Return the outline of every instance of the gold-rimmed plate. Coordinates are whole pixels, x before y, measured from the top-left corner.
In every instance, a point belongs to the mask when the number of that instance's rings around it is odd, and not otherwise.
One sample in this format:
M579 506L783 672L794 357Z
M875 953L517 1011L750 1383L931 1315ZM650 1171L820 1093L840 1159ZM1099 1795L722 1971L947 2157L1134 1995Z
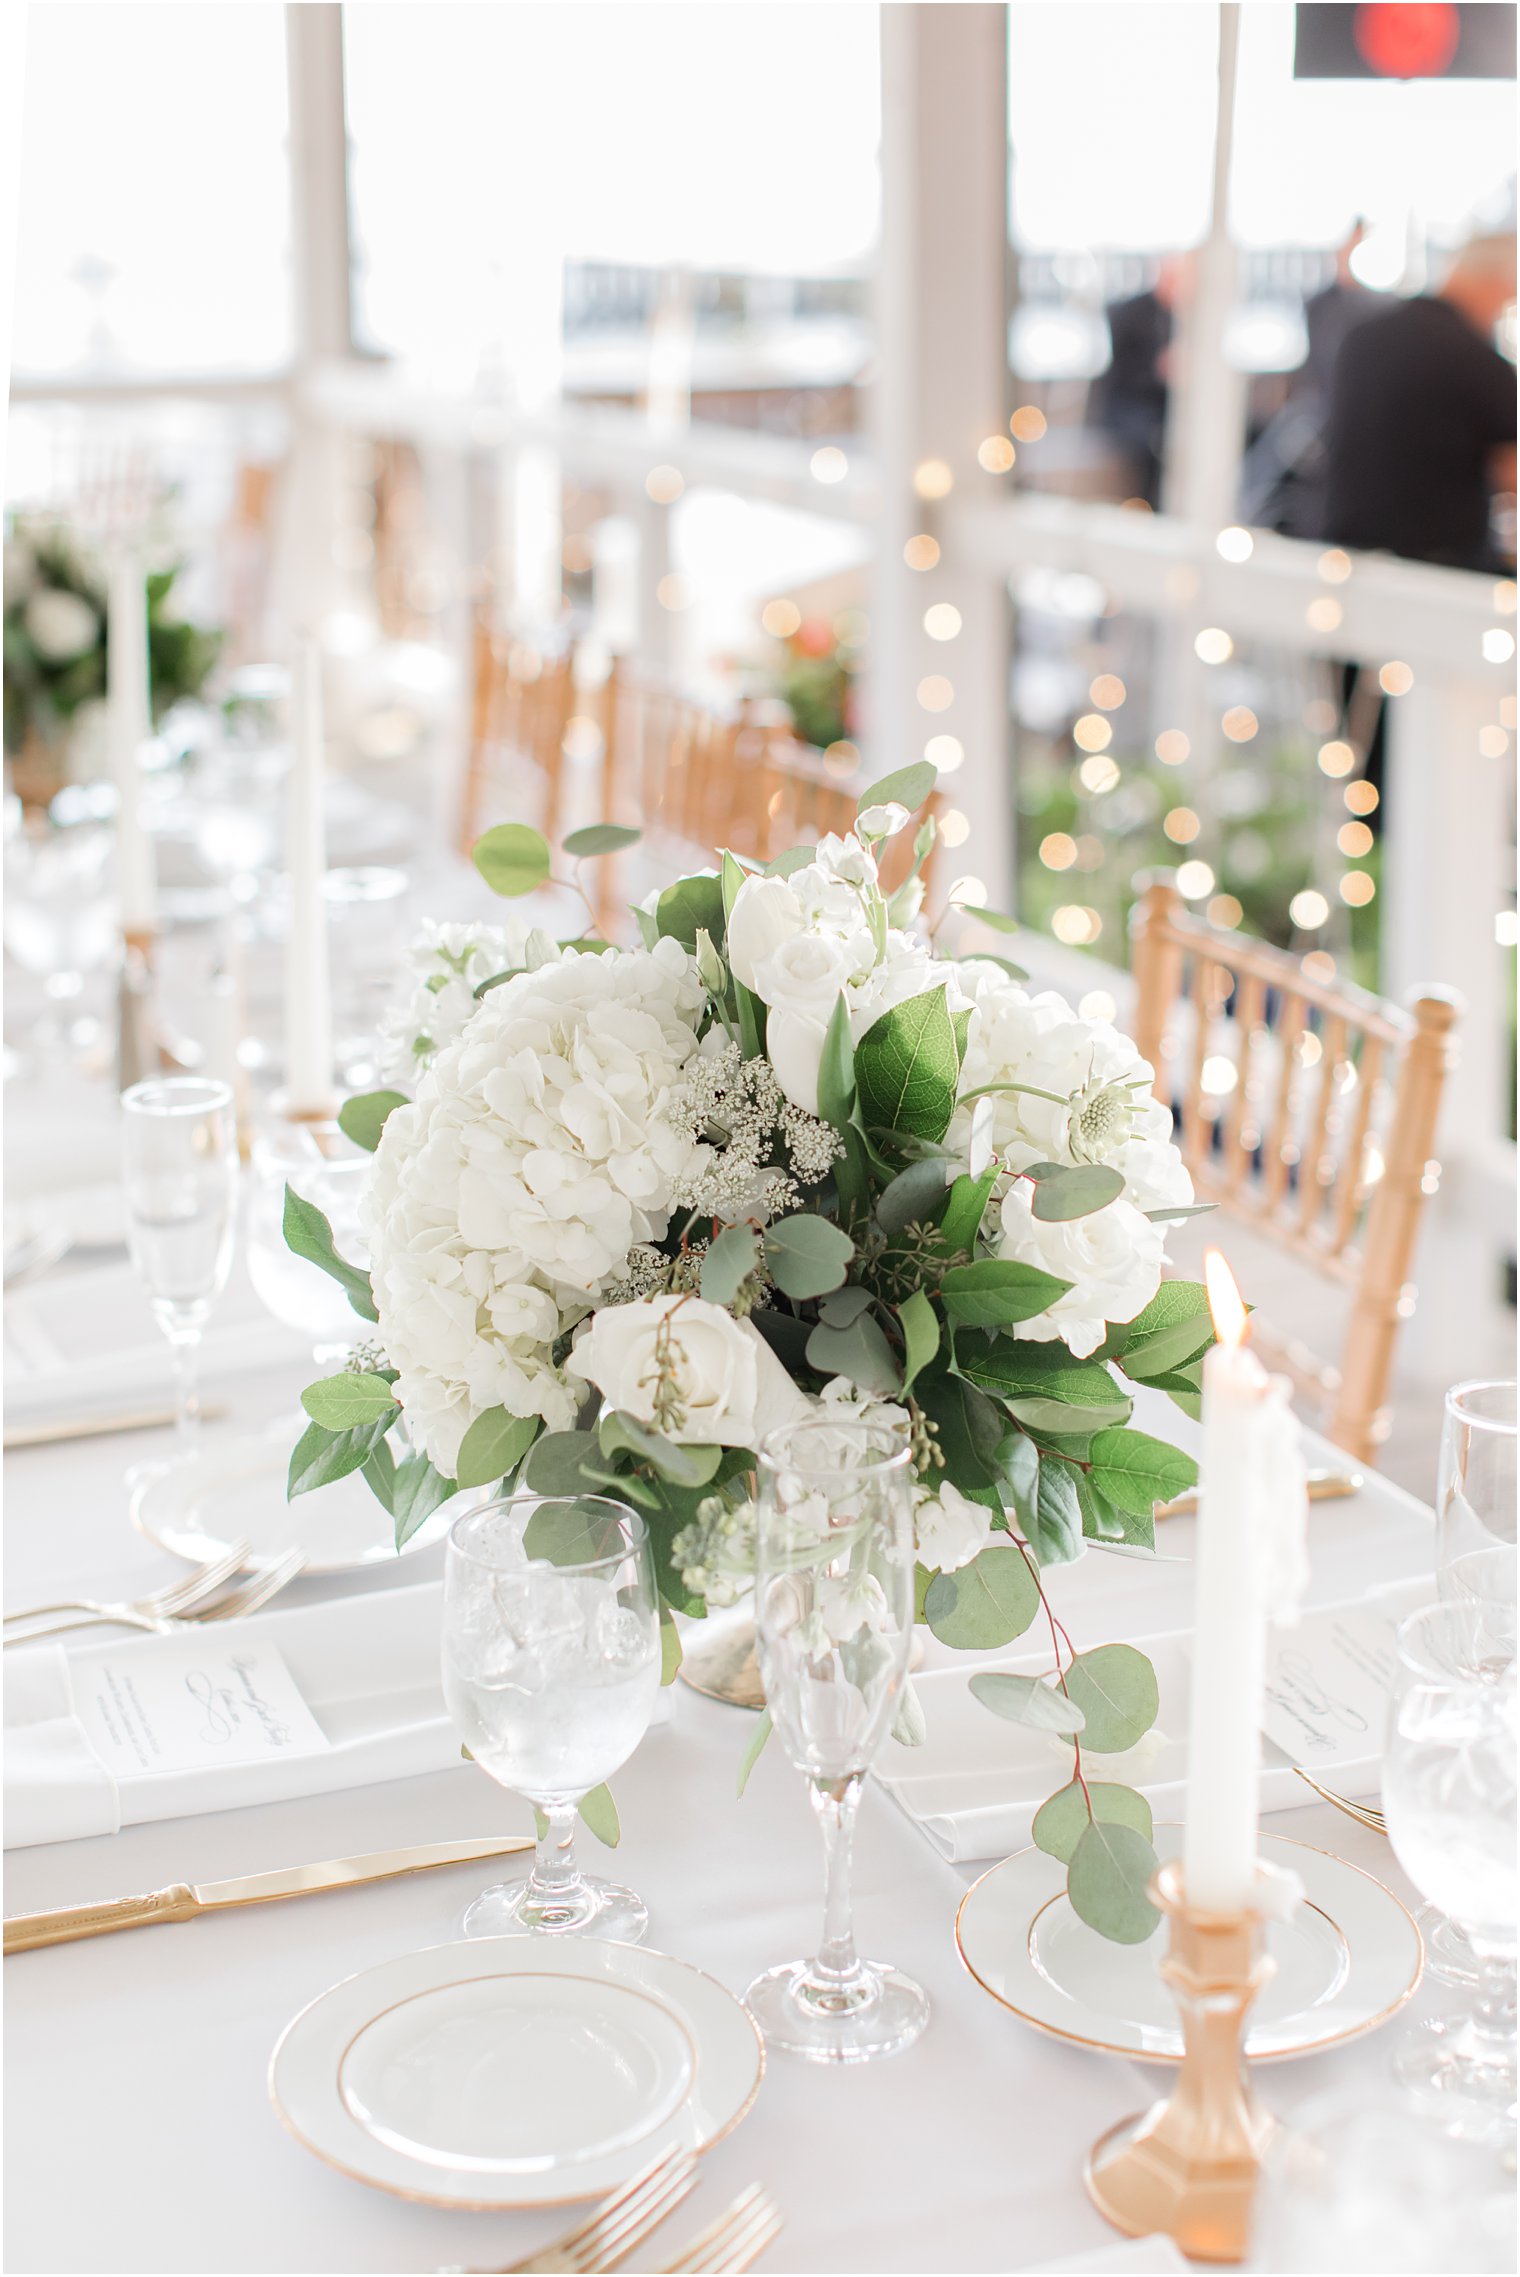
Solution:
M667 2149L704 2150L739 2123L754 2101L763 2071L763 2047L744 2007L713 1978L670 1956L597 1940L514 1936L458 1942L399 1957L330 1988L289 2024L270 2059L269 2092L282 2123L315 2155L354 2179L423 2203L480 2210L559 2205L606 2194Z
M956 1943L967 1971L995 2000L1038 2029L1074 2043L1143 2060L1176 2062L1182 2051L1177 2010L1156 1968L1167 1938L1162 1924L1145 1943L1123 1946L1101 1938L1075 1916L1065 1895L1065 1867L1046 1853L1030 1847L989 1870L967 1892L956 1917ZM1423 1964L1419 1932L1407 1909L1379 1880L1336 1856L1278 1835L1260 1836L1262 1861L1298 1874L1305 1898L1289 1923L1268 1923L1265 1942L1277 1968L1251 2010L1246 2052L1256 2061L1307 2055L1362 2035L1393 2015L1416 1989ZM1181 1828L1158 1825L1154 1841L1162 1861L1180 1852Z

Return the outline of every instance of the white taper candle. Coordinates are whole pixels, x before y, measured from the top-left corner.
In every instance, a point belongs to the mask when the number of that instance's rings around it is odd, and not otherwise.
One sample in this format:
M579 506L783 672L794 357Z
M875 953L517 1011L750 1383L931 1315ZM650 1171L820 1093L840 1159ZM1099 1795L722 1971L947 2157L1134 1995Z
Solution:
M135 939L151 934L156 924L156 879L153 846L142 817L142 746L151 734L146 584L142 560L133 548L124 545L111 555L108 574L107 653L107 714L110 771L117 791L116 858L120 922L124 934Z
M291 706L292 753L287 816L287 859L289 915L286 966L286 1108L296 1116L331 1113L335 1098L327 914L325 892L327 870L323 808L324 752L320 650L308 639L299 645L292 677Z

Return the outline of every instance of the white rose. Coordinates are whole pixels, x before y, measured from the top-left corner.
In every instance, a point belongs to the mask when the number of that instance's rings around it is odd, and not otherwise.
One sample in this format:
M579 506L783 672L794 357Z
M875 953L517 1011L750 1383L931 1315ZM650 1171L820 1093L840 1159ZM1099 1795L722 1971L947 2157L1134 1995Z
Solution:
M100 622L96 610L80 595L58 588L43 588L32 594L23 613L26 630L39 654L50 663L64 663L87 652L96 642Z
M803 910L785 879L750 876L738 890L726 929L726 954L736 978L747 988L756 989L756 970L760 961L804 928Z
M816 934L800 933L789 937L756 963L753 987L768 1007L800 1013L827 1023L852 972L852 960L844 942Z
M796 1012L783 1007L769 1013L766 1034L766 1052L784 1095L796 1106L812 1116L819 1113L818 1085L827 1022L806 1013Z
M940 1486L937 1493L920 1504L914 1516L918 1559L925 1565L941 1572L952 1572L972 1561L993 1539L992 1511L968 1498L948 1481Z
M1164 1243L1162 1230L1122 1197L1083 1218L1051 1224L1033 1218L1030 1182L1020 1179L1011 1187L1002 1204L999 1257L1030 1263L1073 1284L1040 1315L1013 1327L1009 1333L1034 1340L1063 1340L1076 1357L1087 1357L1103 1342L1108 1323L1128 1323L1151 1301L1160 1286Z
M814 852L814 866L831 877L854 886L874 886L877 882L876 863L871 853L854 833L843 836L830 832L820 840ZM869 811L877 816L884 816L892 810L880 807Z
M725 1309L695 1298L668 1295L600 1310L566 1362L567 1371L596 1385L609 1405L654 1428L654 1403L662 1336L668 1334L668 1360L685 1413L680 1426L664 1434L680 1443L753 1447L769 1431L808 1414L808 1403L753 1326L736 1322Z

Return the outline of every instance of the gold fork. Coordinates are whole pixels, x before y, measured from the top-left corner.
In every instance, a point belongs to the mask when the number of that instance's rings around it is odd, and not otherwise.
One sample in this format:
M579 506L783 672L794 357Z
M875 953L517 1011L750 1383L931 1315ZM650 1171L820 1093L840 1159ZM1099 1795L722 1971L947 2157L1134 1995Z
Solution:
M250 1615L259 1610L300 1574L306 1562L304 1553L293 1548L261 1572L199 1614L192 1615L190 1622L176 1625L202 1625Z
M507 2266L501 2277L529 2277L529 2273L572 2273L577 2277L613 2269L643 2242L658 2224L693 2190L697 2179L695 2159L689 2151L673 2149L641 2171L603 2203L592 2216L536 2254Z
M783 2227L783 2218L760 2184L753 2184L734 2201L727 2210L693 2239L678 2257L663 2266L662 2277L697 2277L697 2273L741 2272L749 2269Z
M190 1611L202 1603L241 1569L248 1555L248 1544L241 1541L188 1574L139 1599L119 1603L84 1600L68 1600L25 1608L2 1615L5 1624L34 1620L61 1613L81 1613L99 1622L119 1617L134 1626L132 1615L149 1622Z
M3 1637L6 1644L46 1639L85 1627L101 1625L119 1625L166 1635L257 1612L295 1578L305 1565L304 1553L293 1549L211 1604L204 1604L199 1600L177 1614L143 1614L130 1606L115 1606ZM246 1548L233 1559L233 1569L244 1563Z
M1386 1813L1379 1807L1357 1802L1323 1786L1301 1767L1294 1766L1297 1775L1321 1798L1370 1830L1387 1835Z

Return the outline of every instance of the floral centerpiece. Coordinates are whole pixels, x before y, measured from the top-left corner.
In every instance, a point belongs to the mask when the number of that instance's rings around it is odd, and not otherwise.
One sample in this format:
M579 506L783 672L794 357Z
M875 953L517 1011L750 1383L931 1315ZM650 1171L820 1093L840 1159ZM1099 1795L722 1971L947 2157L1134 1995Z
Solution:
M920 765L867 792L854 829L756 870L725 852L719 872L681 877L635 911L642 945L619 948L591 932L561 942L527 926L431 926L414 953L414 993L388 1031L394 1088L348 1101L342 1127L375 1155L363 1214L372 1270L343 1261L318 1210L289 1194L287 1240L343 1283L375 1340L303 1396L311 1423L291 1458L292 1494L360 1469L394 1516L398 1544L456 1490L513 1482L544 1493L612 1492L644 1513L664 1601L668 1677L680 1662L674 1614L696 1617L739 1596L750 1574L754 1451L769 1429L832 1405L897 1421L914 1451L920 1618L945 1643L986 1652L1039 1627L1051 1642L1048 1674L978 1673L972 1685L994 1711L1059 1736L1071 1765L1035 1823L1036 1841L1070 1864L1072 1904L1100 1932L1129 1940L1149 1933L1150 1811L1101 1761L1138 1743L1157 1715L1156 1679L1144 1656L1123 1642L1078 1650L1047 1600L1044 1574L1094 1544L1134 1553L1152 1546L1154 1507L1194 1483L1191 1458L1130 1424L1133 1385L1153 1384L1195 1414L1210 1320L1201 1288L1162 1278L1164 1223L1193 1209L1191 1186L1147 1067L1121 1033L1025 987L998 955L943 956L917 923L932 820L917 829L914 871L888 898L878 880L877 853L929 796L934 770ZM550 882L551 849L535 831L512 823L486 833L473 858L497 891L518 898ZM602 824L564 841L574 864L626 847L638 833ZM912 1741L922 1729L910 1691L901 1701L896 1736Z

